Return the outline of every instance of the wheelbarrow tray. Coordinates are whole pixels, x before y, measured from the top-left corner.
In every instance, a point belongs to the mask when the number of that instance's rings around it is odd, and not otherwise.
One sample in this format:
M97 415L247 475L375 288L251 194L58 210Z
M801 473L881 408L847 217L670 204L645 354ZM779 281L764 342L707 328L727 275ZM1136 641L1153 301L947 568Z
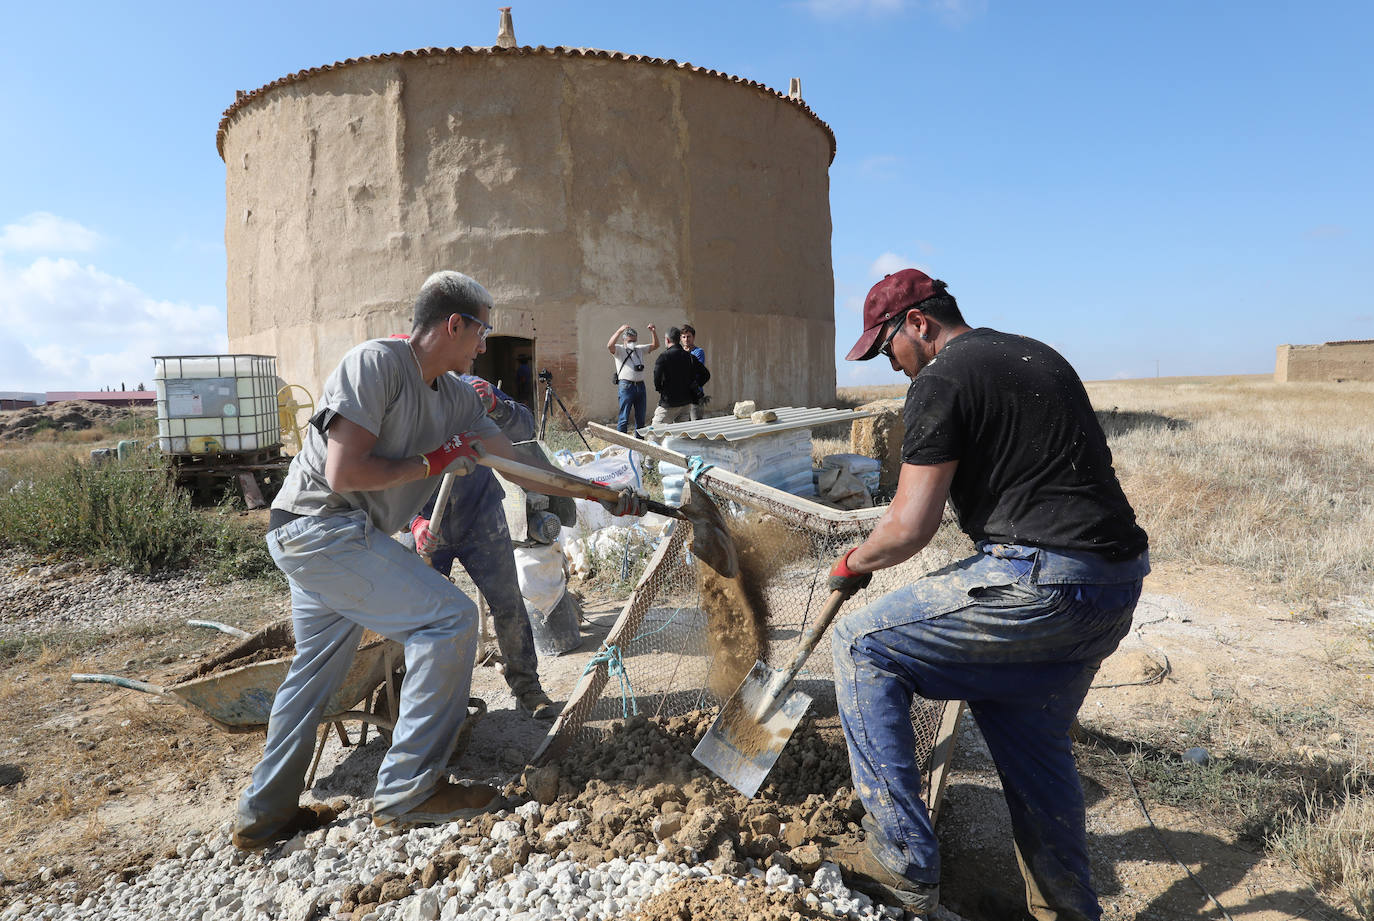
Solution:
M256 661L215 671L217 667L270 650L294 644L290 621L282 621L265 628L165 688L117 676L101 675L73 675L73 680L107 683L152 693L174 700L226 732L239 733L266 729L275 694L288 672L292 655ZM339 690L330 699L321 717L326 722L350 712L354 706L366 699L386 678L389 666L403 661L403 647L399 643L368 633L357 651Z

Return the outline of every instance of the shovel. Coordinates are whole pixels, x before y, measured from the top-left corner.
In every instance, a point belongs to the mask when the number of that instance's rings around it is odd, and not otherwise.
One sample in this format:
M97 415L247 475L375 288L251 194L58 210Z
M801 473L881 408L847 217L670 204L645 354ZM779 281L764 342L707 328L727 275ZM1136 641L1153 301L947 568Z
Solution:
M684 490L684 501L681 507L675 508L651 499L645 500L649 511L687 521L692 525L691 552L724 578L734 578L738 573L738 554L719 510L703 491L691 488L689 484ZM582 497L598 501L614 501L621 495L619 490L553 469L533 466L485 452L479 442L476 446L478 463L505 474L535 482L552 488L577 490Z
M816 620L807 630L789 664L782 670L772 670L761 661L755 663L694 750L693 757L748 798L754 796L812 701L811 696L789 687L847 597L842 591L833 591Z
M437 493L434 509L428 528L434 539L438 540L442 521L446 513L448 503L454 480L454 473L445 473L443 477ZM432 553L426 552L421 552L421 557L427 565L432 565Z

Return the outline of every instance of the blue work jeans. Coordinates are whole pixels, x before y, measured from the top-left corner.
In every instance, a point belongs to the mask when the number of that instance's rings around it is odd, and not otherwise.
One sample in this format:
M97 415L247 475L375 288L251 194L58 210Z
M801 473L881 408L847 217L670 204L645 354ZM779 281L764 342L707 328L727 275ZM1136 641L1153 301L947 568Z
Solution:
M832 639L837 697L856 790L869 813L870 847L887 868L915 882L937 883L940 873L937 839L921 794L922 765L917 762L909 710L914 693L933 700L966 700L993 756L1010 811L1017 857L1026 885L1028 908L1040 921L1095 921L1102 915L1090 877L1085 830L1085 806L1068 733L1099 665L1129 630L1148 559L1094 568L1081 559L1068 561L1070 575L1090 582L1058 582L1066 569L1044 565L1036 548L999 545L929 575L836 622Z
M633 428L637 429L645 425L647 401L645 383L641 381L632 381L620 380L618 387L618 404L619 408L617 430L623 433L631 431L630 422L631 411L633 410L635 421Z
M380 766L373 798L373 815L397 816L423 801L445 774L459 727L466 716L477 634L476 606L451 583L409 550L373 527L363 511L341 516L299 518L269 532L266 540L275 562L289 579L296 653L274 700L263 756L237 806L236 830L253 838L269 834L295 815L323 708L343 682L365 628L403 644L406 668L391 745Z
M455 558L468 574L489 605L498 646L505 661L505 680L516 696L541 689L532 632L524 600L520 592L510 533L501 506L501 493L496 489L484 490L476 508L457 508L453 497L441 523L439 544L431 556L431 565L441 574L450 574Z

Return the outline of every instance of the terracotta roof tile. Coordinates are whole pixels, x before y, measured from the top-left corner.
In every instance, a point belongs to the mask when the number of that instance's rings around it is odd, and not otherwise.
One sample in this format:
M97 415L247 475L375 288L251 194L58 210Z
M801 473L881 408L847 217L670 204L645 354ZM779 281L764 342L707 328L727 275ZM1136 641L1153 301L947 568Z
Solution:
M764 84L715 70L669 59L588 48L540 47L523 46L505 49L494 46L419 49L354 58L294 72L249 92L239 92L234 102L225 111L219 123L216 138L217 149L223 159L226 133L236 114L250 103L277 88L305 80L314 75L358 64L406 58L442 57L469 55L510 56L582 57L615 60L681 69L750 87L796 106L813 119L828 135L830 146L830 162L834 159L836 148L835 136L830 127L806 104Z

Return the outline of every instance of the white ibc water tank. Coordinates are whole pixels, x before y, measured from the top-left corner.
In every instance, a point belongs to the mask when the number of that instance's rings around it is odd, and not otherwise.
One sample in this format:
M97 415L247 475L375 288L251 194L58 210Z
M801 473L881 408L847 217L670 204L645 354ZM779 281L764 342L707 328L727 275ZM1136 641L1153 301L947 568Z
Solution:
M155 382L159 445L165 453L192 454L257 451L281 443L277 401L276 358L268 355L230 354L222 355L155 356Z

